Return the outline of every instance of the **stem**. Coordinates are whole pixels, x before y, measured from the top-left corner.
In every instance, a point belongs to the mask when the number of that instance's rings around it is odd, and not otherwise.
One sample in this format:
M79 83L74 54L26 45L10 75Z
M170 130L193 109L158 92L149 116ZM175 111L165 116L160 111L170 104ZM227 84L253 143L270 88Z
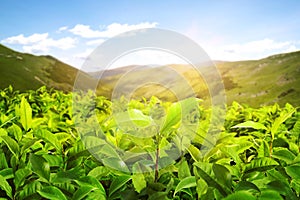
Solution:
M269 147L270 148L269 153L270 154L269 157L272 158L273 148L273 143L275 136L275 135L271 130L271 139Z
M159 157L159 150L160 152L159 147L159 143L156 150L156 156L155 171L155 182L157 182L158 178L158 171Z
M154 181L157 182L159 173L158 164L159 166L159 160L160 148L159 150L160 142L160 133L158 132L156 136L157 147L156 148L156 154L155 169L155 177Z
M269 146L270 150L269 154L271 155L269 155L271 159L272 155L273 149L272 151L273 145L273 140L271 140L270 143L270 148Z

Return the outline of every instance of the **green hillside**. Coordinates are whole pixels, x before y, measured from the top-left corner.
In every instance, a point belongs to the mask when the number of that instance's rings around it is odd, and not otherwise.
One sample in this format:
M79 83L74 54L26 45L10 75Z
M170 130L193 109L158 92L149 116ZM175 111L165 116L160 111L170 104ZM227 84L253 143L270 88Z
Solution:
M234 87L229 88L227 83L225 82L227 97L229 102L236 101L254 106L266 104L271 104L277 102L282 105L288 102L296 106L300 106L300 51L291 53L274 55L263 59L254 61L232 62L221 63L218 66L222 74L224 80L230 80Z
M291 53L275 55L260 60L229 62L216 62L216 65L221 75L225 88L227 103L231 104L234 101L248 104L255 107L267 104L272 104L276 102L283 106L287 102L296 106L300 106L300 51ZM205 78L201 77L192 66L186 65L171 65L159 67L137 70L136 66L113 69L105 72L99 85L99 93L109 97L121 77L124 81L124 74L126 74L126 80L128 84L118 84L118 88L117 92L123 92L125 95L127 91L132 91L134 84L140 84L158 79L163 79L166 84L164 86L152 84L142 86L134 91L133 96L137 97L144 96L149 97L154 95L168 101L175 101L178 94L188 97L193 94L191 87L196 92L197 96L207 101L210 99L208 87L205 81L210 81L212 85L215 85L216 75L209 67L204 67L202 70L206 76ZM174 70L178 75L171 77L170 72ZM168 71L166 68L172 69Z
M53 88L65 91L71 91L73 88L74 81L77 75L78 70L60 61L53 57L49 56L36 56L29 54L20 53L12 50L0 44L0 69L1 75L0 84L0 88L5 88L11 85L16 89L22 91L32 89L36 89L44 85L48 86L49 88ZM86 78L82 84L82 86L87 86L94 80L86 74Z
M221 75L225 88L227 103L230 104L235 101L257 107L261 105L277 103L283 105L287 102L300 107L300 51L284 54L275 55L259 60L228 62L216 62L216 65ZM192 96L194 90L198 97L204 99L206 103L210 103L210 93L206 81L210 82L212 85L216 85L216 74L208 67L203 67L202 71L205 75L205 78L201 77L191 65L174 65L150 67L142 66L129 66L105 71L101 79L98 83L98 94L111 98L112 93L120 96L125 95L131 92L134 98L157 96L163 100L172 101ZM92 88L100 72L94 72L89 75L58 60L50 56L37 56L16 52L0 44L0 69L1 73L0 88L5 88L11 85L17 90L21 90L36 89L43 85L65 91L71 91L78 73L82 73L80 79L81 83L76 83L79 88ZM156 84L150 82L158 82L162 80L162 84Z

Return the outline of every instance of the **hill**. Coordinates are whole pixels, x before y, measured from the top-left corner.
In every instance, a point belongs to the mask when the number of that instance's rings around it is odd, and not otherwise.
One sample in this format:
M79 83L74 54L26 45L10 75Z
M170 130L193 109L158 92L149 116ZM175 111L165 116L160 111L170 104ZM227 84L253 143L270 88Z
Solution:
M134 98L147 97L154 95L164 100L175 101L179 98L184 98L194 95L193 91L206 103L210 103L210 92L206 83L207 80L213 87L217 86L216 75L209 66L201 68L205 75L205 79L190 65L175 64L166 66L140 66L134 65L108 70L104 72L94 72L88 74L62 62L51 56L38 56L17 52L0 44L0 69L1 73L0 88L5 88L11 85L17 90L21 90L36 89L44 85L48 87L71 92L78 73L81 74L80 83L76 82L78 88L93 88L100 73L103 77L98 82L97 91L99 95L103 95L111 99L111 94L118 95L127 95L131 93ZM237 101L255 107L262 105L277 103L283 105L288 102L295 106L300 106L300 51L290 53L274 55L263 59L257 60L230 62L225 62L221 61L215 62L224 84L228 104Z
M230 80L234 85L230 89L225 81L225 87L227 86L226 94L229 102L236 100L240 102L255 106L277 102L282 105L288 102L296 106L300 106L300 51L290 53L274 55L260 60L233 62L225 62L218 65L224 79L225 80Z
M65 91L72 91L74 82L79 71L79 70L71 66L66 64L51 56L37 56L29 54L17 52L4 46L0 44L0 72L1 70L0 88L5 88L11 85L16 89L22 91L32 89L36 89L44 85L53 88ZM95 80L88 75L89 74L84 74L83 82L81 83L82 87L87 87Z
M248 104L255 107L262 105L272 104L276 102L283 106L287 102L296 106L300 106L300 51L290 53L274 55L263 59L257 60L230 62L215 62L224 83L227 101L229 104L235 101ZM210 100L208 87L205 81L209 80L212 85L216 85L216 76L210 67L203 67L202 70L206 75L205 79L199 75L191 65L170 65L151 68L145 68L145 66L130 66L109 70L104 72L98 88L99 94L110 97L112 92L125 94L133 90L133 96L138 97L144 96L147 97L154 95L166 100L173 101L177 99L178 95L186 97L193 95L191 88L196 92L197 96L207 101ZM163 80L161 85L149 82L158 82ZM142 83L149 83L144 85Z

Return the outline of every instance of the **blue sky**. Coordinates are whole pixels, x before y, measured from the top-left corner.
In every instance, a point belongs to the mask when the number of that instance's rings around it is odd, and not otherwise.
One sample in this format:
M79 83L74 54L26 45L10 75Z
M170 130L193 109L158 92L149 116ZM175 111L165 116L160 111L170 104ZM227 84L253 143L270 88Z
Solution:
M154 27L172 30L188 36L202 46L211 58L217 60L235 60L256 59L278 53L300 50L300 0L279 0L275 1L267 0L224 0L204 1L200 0L188 1L172 1L168 0L160 1L133 0L129 1L74 0L70 1L64 0L39 1L35 0L18 1L14 0L1 0L1 7L0 18L1 22L0 31L0 43L19 51L31 53L39 55L50 54L73 66L80 67L89 53L104 41L124 31L140 28Z

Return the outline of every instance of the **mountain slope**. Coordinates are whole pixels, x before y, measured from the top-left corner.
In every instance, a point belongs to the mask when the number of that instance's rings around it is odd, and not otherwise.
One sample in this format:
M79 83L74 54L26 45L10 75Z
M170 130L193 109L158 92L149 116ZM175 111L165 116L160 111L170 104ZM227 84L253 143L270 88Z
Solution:
M218 65L224 80L229 79L235 86L226 90L228 101L231 102L234 100L255 106L265 104L271 104L277 102L282 105L288 102L296 106L300 106L300 51L295 52L284 54L280 54L268 57L260 60L252 61L229 62L220 64ZM226 88L226 81L225 86Z
M229 104L235 101L248 104L255 107L266 104L272 104L276 102L282 105L286 103L290 103L296 106L300 106L300 51L291 53L274 55L260 60L229 62L215 62L224 83L227 101ZM205 80L192 66L186 65L171 65L153 68L148 68L140 70L135 66L112 69L104 73L99 85L99 94L110 97L112 92L125 94L132 90L132 97L138 97L143 96L148 97L154 95L166 100L175 101L178 95L187 97L192 95L191 87L198 96L206 101L210 101L210 95L207 84L204 81L209 81L210 85L217 86L216 75L209 67L201 68L205 75ZM166 85L153 84L143 85L143 83L156 81L158 76ZM174 70L179 75L170 76L170 70L166 70L166 68ZM134 88L135 84L140 86ZM119 80L125 80L123 83ZM186 83L190 84L187 87Z
M215 62L224 83L227 101L228 104L234 101L248 104L255 107L266 104L272 104L276 102L282 105L289 102L295 106L300 106L300 51L284 54L280 54L257 60L230 62ZM206 75L204 79L192 66L186 65L174 65L149 67L145 66L138 66L134 65L110 70L104 72L102 79L98 81L97 94L111 98L112 94L118 96L130 94L134 98L157 96L162 99L170 101L192 96L194 91L198 97L204 99L205 103L210 103L210 92L206 83L209 82L215 89L219 90L216 80L216 74L212 71L210 67L203 67L202 72ZM91 88L95 85L100 72L94 72L89 75L58 60L50 56L37 56L16 52L0 44L0 70L1 74L0 83L0 89L5 88L11 85L16 89L22 91L30 89L36 89L43 85L65 91L72 91L74 83L79 72L81 74L80 83L76 82L78 88Z
M29 54L20 53L12 50L0 44L0 69L1 75L0 84L0 88L5 88L11 85L16 89L22 91L30 89L36 89L43 85L65 91L72 91L74 82L79 71L79 70L68 65L50 56L36 56ZM95 80L86 74L83 83L81 83L83 87L87 87Z

